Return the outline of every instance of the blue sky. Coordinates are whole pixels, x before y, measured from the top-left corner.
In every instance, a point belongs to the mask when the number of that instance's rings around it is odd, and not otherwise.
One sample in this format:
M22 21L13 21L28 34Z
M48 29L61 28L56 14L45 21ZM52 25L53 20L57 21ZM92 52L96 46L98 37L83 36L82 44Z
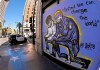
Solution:
M9 0L8 6L7 6L4 18L6 21L3 27L7 27L10 23L11 28L16 28L16 22L21 22L22 24L22 18L23 12L25 1L26 0Z

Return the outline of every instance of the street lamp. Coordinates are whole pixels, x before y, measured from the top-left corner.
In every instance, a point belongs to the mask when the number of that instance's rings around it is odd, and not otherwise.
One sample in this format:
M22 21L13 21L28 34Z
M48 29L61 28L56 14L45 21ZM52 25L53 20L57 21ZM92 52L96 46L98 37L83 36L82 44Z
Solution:
M34 16L33 16L31 17L30 17L29 22L30 24L31 22L30 27L31 32L33 32L32 36L33 34L33 44L35 44L35 40L34 33L35 35L34 31L35 33L34 26ZM34 15L34 14L33 13L33 15Z

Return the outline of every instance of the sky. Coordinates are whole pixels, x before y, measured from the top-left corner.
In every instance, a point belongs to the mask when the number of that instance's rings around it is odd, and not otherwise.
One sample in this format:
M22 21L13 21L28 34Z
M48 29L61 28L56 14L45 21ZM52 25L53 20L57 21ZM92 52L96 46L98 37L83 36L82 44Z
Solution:
M16 22L21 22L22 24L22 19L23 15L22 17L24 8L25 0L9 0L8 6L7 6L4 18L6 21L7 22L5 22L3 27L8 27L6 26L10 25L12 29L16 29Z

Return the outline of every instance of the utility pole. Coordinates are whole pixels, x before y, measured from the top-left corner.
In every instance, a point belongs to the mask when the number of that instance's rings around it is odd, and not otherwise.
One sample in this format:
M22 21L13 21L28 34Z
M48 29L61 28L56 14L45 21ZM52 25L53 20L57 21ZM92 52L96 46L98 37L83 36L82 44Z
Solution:
M33 27L32 31L33 29L33 44L35 44L35 40L34 33L35 35L34 31L35 33L34 24L34 13L33 16L33 24L32 22L33 26L31 27Z
M33 44L35 44L35 32L34 34L35 30L34 28L35 28L34 22L36 21L34 19L35 15L34 17L35 13L36 1L35 2L34 8L32 14L34 15L30 17L29 22L30 24L31 22L30 27L31 32L33 32Z
M33 13L33 44L35 44L35 32L34 34L35 30L35 28L34 30L35 26L34 21L35 23L34 19L35 15L34 17L35 13L36 1L35 2Z
M35 44L34 32L35 31L34 28L34 16L31 16L29 22L30 24L31 22L30 26L30 29L33 34L32 33L33 37L33 44Z
M30 29L33 34L32 33L33 37L33 44L35 44L35 34L34 36L35 32L34 34L35 31L34 26L35 28L34 21L35 10L35 6L33 11L32 14L34 15L30 17L29 22L30 23L31 23L30 25Z

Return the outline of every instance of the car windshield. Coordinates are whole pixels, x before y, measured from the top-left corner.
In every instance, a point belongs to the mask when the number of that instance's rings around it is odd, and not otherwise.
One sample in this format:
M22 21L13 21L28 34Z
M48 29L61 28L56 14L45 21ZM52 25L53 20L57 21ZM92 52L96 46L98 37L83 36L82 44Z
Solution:
M17 35L17 37L21 37L21 35Z
M9 37L16 37L16 35L12 35Z

